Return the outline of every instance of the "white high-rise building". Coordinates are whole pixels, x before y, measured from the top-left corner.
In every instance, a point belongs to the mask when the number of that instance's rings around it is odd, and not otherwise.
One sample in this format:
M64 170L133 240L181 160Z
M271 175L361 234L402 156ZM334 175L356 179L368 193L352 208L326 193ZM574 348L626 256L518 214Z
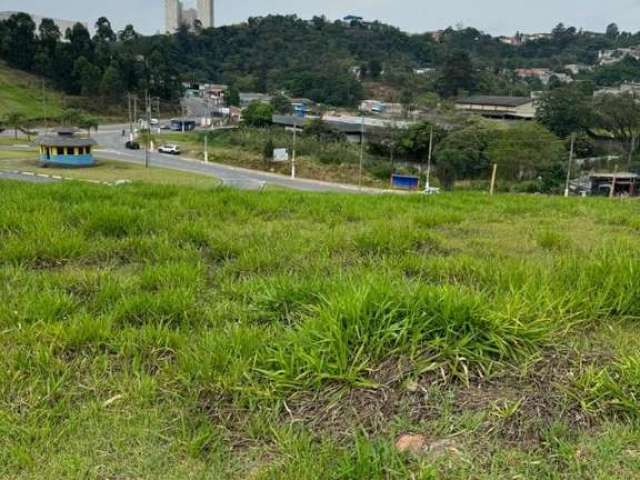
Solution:
M165 0L165 28L167 33L174 33L178 28L182 22L182 5L180 0Z
M215 17L214 0L198 0L198 16L202 26L202 28L213 28L215 25Z
M191 28L195 25L196 21L200 22L202 28L210 28L215 26L215 19L214 0L197 0L197 10L191 8L185 9L181 0L165 0L165 22L166 32L173 33L178 29L180 25L184 24Z

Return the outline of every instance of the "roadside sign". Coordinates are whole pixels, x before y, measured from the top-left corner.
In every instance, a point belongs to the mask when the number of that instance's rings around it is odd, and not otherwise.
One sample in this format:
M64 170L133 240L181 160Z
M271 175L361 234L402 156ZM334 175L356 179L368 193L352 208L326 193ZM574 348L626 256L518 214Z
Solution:
M277 148L279 149L274 149L273 154L273 161L276 162L288 162L289 160L289 154L287 149L285 148Z

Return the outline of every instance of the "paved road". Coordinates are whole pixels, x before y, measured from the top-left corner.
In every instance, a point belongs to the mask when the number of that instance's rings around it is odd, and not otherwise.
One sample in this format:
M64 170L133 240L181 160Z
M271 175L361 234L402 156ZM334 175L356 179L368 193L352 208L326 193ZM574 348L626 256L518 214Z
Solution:
M152 165L171 169L215 177L227 185L244 189L257 189L267 185L273 185L301 191L326 192L360 193L379 194L385 192L379 189L365 188L360 190L357 186L303 179L292 179L286 176L236 167L215 163L204 163L198 160L156 153L150 153L150 161ZM145 158L145 151L130 151L124 148L126 138L122 138L122 130L127 127L123 125L102 126L95 136L101 148L96 151L96 155L139 164L144 164Z

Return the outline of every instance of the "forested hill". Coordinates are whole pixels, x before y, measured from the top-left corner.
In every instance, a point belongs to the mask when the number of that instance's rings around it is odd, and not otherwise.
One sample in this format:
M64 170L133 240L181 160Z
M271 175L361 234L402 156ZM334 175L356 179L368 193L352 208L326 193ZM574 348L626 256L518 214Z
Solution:
M130 25L121 32L113 32L108 19L99 18L93 38L80 23L66 32L60 32L52 21L46 21L36 26L28 15L18 15L0 23L0 56L12 66L46 76L67 93L91 95L97 93L106 101L118 101L123 92L149 88L153 94L173 101L179 96L181 81L213 81L228 84L240 90L267 92L284 89L291 95L308 97L320 102L336 105L352 105L363 96L368 81L382 82L399 91L408 90L421 94L434 91L444 96L454 95L460 90L499 94L526 93L527 87L504 75L505 68L542 66L558 69L569 63L594 64L600 49L630 46L640 43L640 36L621 32L611 26L607 33L596 34L558 25L549 37L528 42L518 47L505 44L498 39L472 28L447 29L439 35L405 33L396 28L376 22L331 22L322 17L305 20L292 16L271 16L251 19L241 24L192 32L182 29L174 35L141 36ZM437 74L429 79L419 78L413 71L417 68L437 68ZM362 75L359 80L354 73L358 69Z

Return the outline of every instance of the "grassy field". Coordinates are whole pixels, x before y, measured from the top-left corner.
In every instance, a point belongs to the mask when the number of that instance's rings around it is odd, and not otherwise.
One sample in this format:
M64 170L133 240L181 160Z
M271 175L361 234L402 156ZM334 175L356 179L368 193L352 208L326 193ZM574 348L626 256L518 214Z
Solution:
M634 201L461 194L426 197L362 196L196 189L136 184L119 188L75 184L29 185L0 182L0 422L0 478L325 479L500 479L505 478L624 479L640 477L640 336L636 328L640 311L640 204ZM416 453L399 453L393 445L402 434L422 434L424 443Z
M155 167L148 169L141 165L99 158L96 167L75 169L71 168L59 168L51 167L43 168L38 161L36 150L18 150L14 151L0 150L0 170L11 171L26 171L59 176L80 180L88 180L112 183L121 180L154 184L208 188L219 185L220 181L213 177Z
M17 112L23 114L26 118L39 120L44 118L42 96L42 82L39 78L17 70L11 69L0 62L0 119L4 118L10 113ZM64 95L45 87L47 118L58 117L64 109Z

